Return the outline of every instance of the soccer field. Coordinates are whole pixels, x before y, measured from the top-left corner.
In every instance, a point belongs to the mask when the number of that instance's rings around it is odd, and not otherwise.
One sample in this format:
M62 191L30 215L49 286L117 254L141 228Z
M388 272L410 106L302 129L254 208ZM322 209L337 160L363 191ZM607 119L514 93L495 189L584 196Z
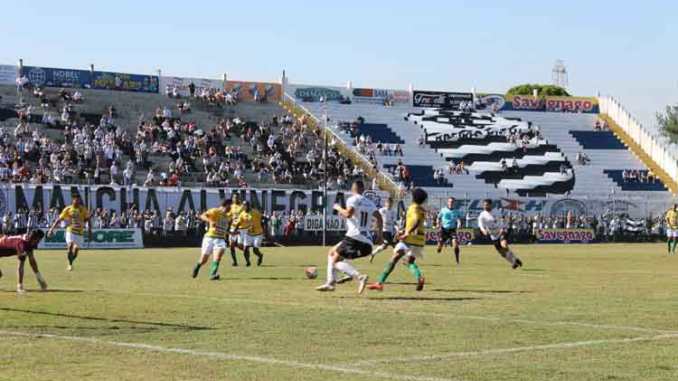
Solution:
M116 251L88 251L81 254L72 273L66 272L64 252L40 251L36 254L51 291L39 292L32 273L27 269L27 295L15 295L15 259L2 258L0 266L5 275L0 281L0 380L36 379L55 380L93 379L100 380L380 380L678 380L678 257L667 257L662 244L616 244L612 245L538 245L514 247L525 263L524 269L514 271L488 246L464 247L461 266L454 266L451 253L438 254L429 246L421 266L428 283L424 291L416 293L412 277L404 266L396 268L384 292L369 291L357 296L355 282L338 286L335 293L320 293L313 290L324 279L306 280L303 269L309 265L318 265L320 278L324 278L326 257L324 248L267 248L264 267L231 267L227 254L221 268L221 281L209 281L206 267L197 280L189 277L197 249L155 249ZM354 262L375 280L388 256L383 252L371 266L366 259Z

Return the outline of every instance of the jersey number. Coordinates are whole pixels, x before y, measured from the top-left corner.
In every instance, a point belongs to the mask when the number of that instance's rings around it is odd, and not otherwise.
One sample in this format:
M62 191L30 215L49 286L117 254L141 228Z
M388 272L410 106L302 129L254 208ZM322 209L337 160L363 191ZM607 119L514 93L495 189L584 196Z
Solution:
M367 212L361 212L360 215L360 226L363 227L367 227L368 222L368 218L369 216Z

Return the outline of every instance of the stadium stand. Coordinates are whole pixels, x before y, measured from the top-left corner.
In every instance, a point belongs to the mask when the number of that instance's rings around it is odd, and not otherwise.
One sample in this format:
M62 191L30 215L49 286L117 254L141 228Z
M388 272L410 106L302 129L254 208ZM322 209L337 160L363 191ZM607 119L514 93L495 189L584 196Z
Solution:
M398 171L393 171L401 160L410 170L412 183L429 188L449 191L458 195L470 194L497 197L509 195L540 197L551 195L566 195L582 197L607 198L612 194L631 197L648 195L669 194L661 181L633 184L620 180L623 170L640 171L647 169L611 131L593 131L598 115L579 113L502 111L496 114L487 113L438 111L396 104L387 107L378 104L323 102L311 99L296 99L288 93L288 99L293 99L309 113L318 117L327 114L330 126L348 145L353 144L355 137L345 126L356 121L366 124L379 126L380 131L387 130L402 140L403 156L382 154L381 150L374 148L379 140L386 140L386 134L381 132L370 135L375 146L367 151L379 168L392 175L395 181L400 181ZM442 174L444 182L434 179L435 173Z

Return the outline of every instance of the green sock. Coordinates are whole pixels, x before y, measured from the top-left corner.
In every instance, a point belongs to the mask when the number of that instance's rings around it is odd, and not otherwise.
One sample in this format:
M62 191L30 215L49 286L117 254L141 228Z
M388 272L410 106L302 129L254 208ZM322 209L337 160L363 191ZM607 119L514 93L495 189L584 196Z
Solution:
M675 252L676 250L677 245L678 247L678 240L674 239L673 241L673 245L672 252Z
M668 248L668 252L671 252L672 248L672 241L673 240L669 239L667 241Z
M201 267L201 263L200 262L196 263L196 264L193 269L193 271L196 275L198 273Z
M420 279L422 275L420 270L417 264L416 263L412 263L408 265L408 267L409 271L414 275L417 280L419 280Z
M216 275L218 270L219 264L219 262L217 261L212 261L210 269L210 276L212 276Z
M383 271L380 275L378 281L379 284L384 284L386 280L391 273L394 269L396 264L389 261L386 264Z

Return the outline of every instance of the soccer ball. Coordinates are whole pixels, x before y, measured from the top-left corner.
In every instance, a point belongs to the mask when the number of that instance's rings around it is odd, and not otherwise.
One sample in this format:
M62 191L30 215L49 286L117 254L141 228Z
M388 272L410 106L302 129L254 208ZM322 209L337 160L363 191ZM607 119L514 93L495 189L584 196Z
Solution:
M313 279L317 278L318 274L317 269L315 266L313 266L305 268L305 274L308 279Z

